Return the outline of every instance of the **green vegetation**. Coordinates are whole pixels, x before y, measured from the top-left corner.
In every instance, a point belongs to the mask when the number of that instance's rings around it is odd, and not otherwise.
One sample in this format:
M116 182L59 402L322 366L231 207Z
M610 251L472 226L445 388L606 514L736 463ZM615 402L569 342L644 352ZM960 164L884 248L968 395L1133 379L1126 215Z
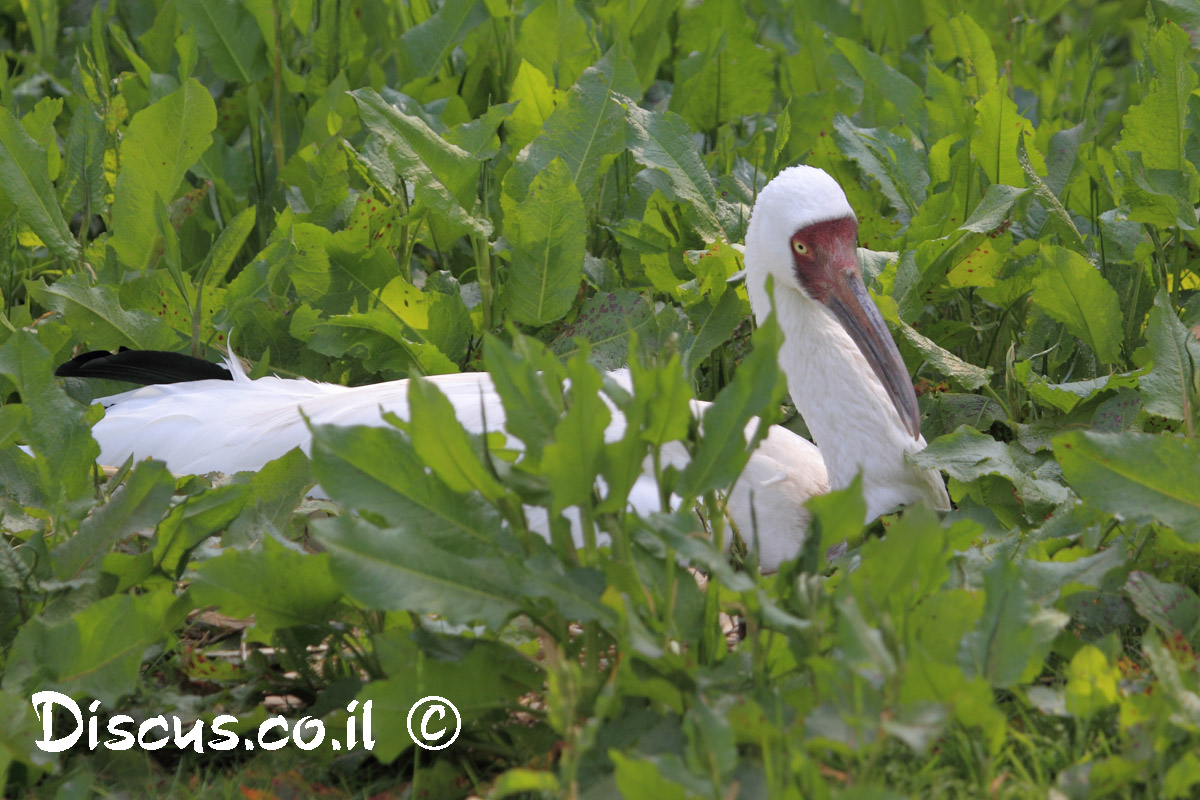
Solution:
M117 0L104 4L1 0L0 40L0 767L6 795L338 796L647 798L1188 797L1200 782L1200 442L1200 234L1200 102L1194 1L843 2L415 0ZM810 543L775 575L762 576L697 533L697 503L715 536L726 536L718 509L747 454L728 439L753 414L782 418L774 326L751 330L744 290L731 282L755 193L786 164L823 166L841 182L859 216L869 285L917 381L928 446L917 461L946 471L957 509L944 518L917 507L864 530L856 488L815 499ZM89 390L51 377L54 366L82 349L161 348L217 359L231 334L253 371L352 384L478 368L494 373L524 458L461 432L441 394L414 382L412 424L380 429L316 428L312 460L295 451L259 472L222 478L173 476L153 460L97 471ZM52 689L140 720L165 712L189 720L236 714L245 733L283 706L344 731L351 700L373 701L375 749L216 753L38 749L32 692ZM685 510L644 518L625 512L622 492L648 453L680 438L698 467L659 475ZM413 700L448 696L464 716L460 740L437 754L415 749L402 723ZM613 537L612 551L571 547L561 516L550 544L528 531L521 505L579 509ZM703 438L678 413L692 396L724 404ZM605 446L602 385L631 421L626 439ZM634 363L634 396L603 383L601 369ZM318 480L335 502L303 499Z

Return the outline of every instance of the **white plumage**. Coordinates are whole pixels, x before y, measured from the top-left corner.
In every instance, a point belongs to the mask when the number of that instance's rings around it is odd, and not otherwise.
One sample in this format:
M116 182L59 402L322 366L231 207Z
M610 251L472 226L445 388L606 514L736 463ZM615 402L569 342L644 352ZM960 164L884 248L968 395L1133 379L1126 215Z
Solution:
M746 239L746 280L752 308L760 320L771 310L765 281L773 276L775 309L786 339L779 357L793 399L821 448L777 425L759 446L729 497L729 514L744 537L757 540L762 567L772 569L797 553L809 521L803 503L811 496L848 485L861 469L869 519L903 504L925 500L938 508L950 508L940 474L908 464L904 454L924 448L925 442L914 429L915 400L909 378L876 309L866 297L856 264L847 265L855 250L854 215L839 185L822 170L795 166L779 175L759 194ZM129 456L164 460L172 472L182 474L254 470L298 445L307 451L311 438L300 412L316 424L383 425L380 409L408 417L407 380L351 388L302 380L266 377L251 381L230 358L234 381L207 380L147 387L102 399L107 414L93 429L105 464L123 463ZM467 431L483 432L481 393L490 431L503 430L503 407L486 372L429 377L448 398ZM630 494L630 506L643 513L658 510L658 489L647 473ZM680 443L664 448L664 462L682 467L688 456ZM614 415L605 438L620 439L625 422L610 402ZM696 401L692 412L701 415L708 404ZM628 374L622 371L613 376L628 387Z

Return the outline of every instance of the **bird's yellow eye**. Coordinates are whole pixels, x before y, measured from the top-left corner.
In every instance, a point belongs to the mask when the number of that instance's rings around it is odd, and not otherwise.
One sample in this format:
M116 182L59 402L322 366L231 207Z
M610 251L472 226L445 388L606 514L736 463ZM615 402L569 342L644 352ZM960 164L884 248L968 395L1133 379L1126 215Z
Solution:
M798 240L793 240L792 245L794 252L799 255L808 255L808 249L804 243Z

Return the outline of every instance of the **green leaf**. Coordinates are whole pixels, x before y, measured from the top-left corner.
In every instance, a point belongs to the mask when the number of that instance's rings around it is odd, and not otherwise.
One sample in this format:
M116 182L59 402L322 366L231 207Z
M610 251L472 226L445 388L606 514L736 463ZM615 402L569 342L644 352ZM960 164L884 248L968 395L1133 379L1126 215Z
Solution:
M656 328L656 319L648 301L628 289L614 292L597 293L584 302L574 322L551 331L555 334L550 344L552 350L561 358L567 358L578 352L577 338L588 342L593 361L605 369L616 369L626 364L630 334L636 332L640 341L647 341Z
M1092 645L1085 645L1075 653L1066 669L1067 682L1065 690L1067 712L1088 720L1100 710L1117 702L1119 698L1117 687L1121 679L1121 671L1110 665L1103 651Z
M1014 443L1002 443L963 424L952 433L939 437L923 450L910 456L919 466L945 470L953 479L969 483L988 475L999 475L1009 480L1025 502L1059 504L1068 499L1069 493L1057 482L1039 475L1037 460Z
M82 575L96 572L101 559L117 543L139 530L151 527L159 522L169 505L175 486L174 480L162 462L148 460L138 463L107 503L94 509L81 524L76 534L52 551L54 570L59 579L64 581L77 579Z
M505 123L509 144L518 153L539 134L560 100L545 74L527 61L522 60L510 90L509 101L518 103L511 116Z
M618 102L622 96L640 93L632 65L613 50L602 59L584 71L563 102L546 120L541 134L522 150L504 180L504 192L513 199L522 200L535 177L555 158L562 158L586 207L596 202L599 175L625 147L624 111Z
M1121 138L1116 147L1125 151L1140 152L1142 163L1146 168L1172 170L1196 177L1196 167L1189 162L1186 144L1188 137L1189 98L1200 82L1192 65L1191 41L1188 33L1173 23L1167 23L1159 28L1150 38L1148 54L1156 72L1150 83L1150 89L1140 104L1132 106L1124 116Z
M1028 189L998 184L990 184L985 191L984 196L959 229L986 234L1001 226L1008 217L1017 200L1029 191Z
M935 56L939 61L949 62L959 58L963 62L968 92L972 97L979 97L990 91L998 80L997 62L988 33L964 11L932 26L930 33Z
M554 431L563 408L561 388L563 375L558 360L537 341L528 337L518 337L511 348L494 335L486 335L483 344L484 362L504 406L506 430L524 443L527 457L535 464L540 460L542 448L553 440Z
M674 198L683 204L685 210L705 242L730 241L733 221L727 204L721 203L710 175L696 148L692 133L683 118L671 112L651 112L628 101L625 105L625 113L628 124L628 148L637 161L647 167L664 171L674 191Z
M208 537L221 531L235 519L251 497L248 486L235 484L217 487L189 497L173 508L158 526L154 548L154 561L168 576L175 577L182 575L190 552Z
M227 550L217 557L206 560L191 574L191 594L196 607L215 605L226 615L239 618L254 616L254 628L264 635L270 635L279 629L302 625L321 626L327 623L343 593L332 578L329 554L306 554L286 547L268 535L260 547L252 550Z
M1146 338L1153 361L1150 371L1140 377L1138 383L1145 410L1149 413L1161 415L1176 420L1191 420L1197 395L1197 370L1200 363L1200 342L1184 325L1175 312L1165 288L1156 295L1146 329Z
M974 630L963 638L959 648L958 661L967 673L983 677L997 687L1012 686L1037 674L1055 636L1070 619L1063 613L1047 609L1039 609L1030 599L1021 579L1018 564L1005 560L998 560L984 572L985 603L983 613Z
M1135 519L1149 515L1171 528L1187 542L1200 542L1200 470L1195 469L1200 460L1200 446L1195 441L1134 432L1113 433L1072 432L1053 439L1054 452L1067 481L1081 498L1099 508Z
M51 357L36 335L27 331L17 331L0 346L0 373L8 378L20 394L23 407L27 409L22 430L26 441L36 455L34 465L51 512L56 515L76 505L87 503L92 495L92 468L100 451L92 438L81 408L67 396L54 379Z
M978 389L988 383L993 372L991 368L982 368L964 361L921 334L897 316L896 322L906 341L910 344L940 373L949 379L960 388L968 391Z
M539 4L523 19L517 43L518 52L546 75L555 77L555 85L564 86L573 83L583 69L594 62L598 53L588 23L575 7L574 0L556 0Z
M685 376L692 376L703 361L707 357L719 346L730 339L738 326L744 319L743 304L736 291L725 291L714 304L709 298L687 310L694 334L682 349Z
M600 396L601 376L598 370L587 361L587 351L582 351L570 359L567 365L567 375L571 382L570 402L566 412L555 427L554 442L545 448L542 459L542 472L552 492L551 514L558 514L566 507L574 505L590 505L596 477L602 463L605 430L611 418L611 412Z
M345 515L314 523L317 537L330 555L334 580L349 597L368 608L441 615L449 624L465 624L478 621L498 629L518 607L521 594L501 559L493 557L464 557L453 549L440 547L435 534L410 523L398 528L381 529L357 517Z
M505 196L505 235L512 248L512 262L505 288L506 307L512 318L521 323L540 326L561 319L570 308L579 290L585 252L586 218L583 202L563 161L556 157L534 180L525 199L519 205Z
M227 80L248 84L254 83L266 76L270 71L265 44L258 23L245 5L235 0L179 0L178 9L184 23L194 26L198 44L217 75Z
M925 160L919 156L911 141L884 129L858 128L846 115L838 114L834 121L834 139L846 156L856 162L862 171L878 182L884 195L895 210L912 215L925 200L930 178L925 167Z
M164 322L140 310L126 310L122 308L114 286L107 284L93 285L86 273L75 273L48 285L38 281L30 281L25 284L31 296L41 305L62 314L65 320L92 348L112 350L125 346L135 349L172 349L178 340Z
M741 472L760 439L767 434L767 422L760 418L753 440L747 441L745 429L753 417L775 412L782 392L782 379L777 360L777 352L783 338L777 323L771 320L759 326L753 337L753 350L742 361L732 381L719 393L711 406L706 410L703 421L703 436L692 459L680 475L675 491L683 497L696 498L711 490L729 487Z
M1006 78L996 83L975 105L976 119L971 142L972 156L979 164L990 183L1021 187L1025 186L1025 172L1017 155L1018 145L1023 135L1030 140L1035 139L1032 123L1019 113L1016 103L1010 97ZM1028 150L1027 154L1034 169L1039 173L1045 171L1044 161L1036 150Z
M488 219L475 215L478 201L476 196L480 170L478 161L466 151L442 138L421 118L407 114L388 102L371 88L363 88L351 92L358 106L363 123L385 143L396 173L412 186L417 206L451 224L459 234L470 233L486 237L491 234L492 224ZM400 187L388 186L389 191L400 192Z
M348 507L376 512L393 525L403 524L438 539L471 540L482 546L492 542L498 534L501 524L496 510L476 496L463 496L450 490L440 478L426 470L409 440L394 428L318 426L313 427L312 463L314 475L331 498Z
M1200 759L1192 752L1186 752L1167 770L1163 783L1163 796L1170 799L1179 798L1185 798L1193 796L1193 787L1200 783Z
M1123 588L1125 594L1130 598L1138 612L1168 637L1181 633L1191 641L1200 629L1200 597L1186 586L1164 582L1145 572L1134 570L1129 575Z
M481 0L447 0L429 18L405 31L400 37L399 45L405 81L431 77L439 72L455 47L476 27L489 18L487 7Z
M122 696L134 691L140 676L143 658L148 648L164 640L182 619L189 605L177 601L173 589L168 588L136 595L118 594L99 600L58 623L43 615L33 617L17 635L9 655L4 683L6 690L18 686L29 691L45 688L56 688L78 698L91 697L112 708Z
M474 445L456 416L455 408L447 397L431 382L420 379L409 380L408 391L410 418L409 434L416 457L443 480L451 491L462 493L478 491L487 499L494 502L504 497L505 491L481 459L478 448ZM489 420L488 424L498 424L500 420Z
M1076 252L1062 247L1042 246L1043 270L1034 280L1032 300L1035 305L1056 321L1063 323L1069 332L1080 339L1091 348L1102 363L1119 363L1122 339L1123 317L1116 292L1093 265Z
M60 258L73 261L79 257L78 245L72 237L61 212L47 169L46 151L28 135L22 126L6 108L0 108L0 197L5 198L15 206L20 220L31 229L51 251Z
M772 99L775 59L772 52L756 43L752 21L737 0L714 0L681 10L679 33L675 43L680 56L674 66L674 85L670 103L671 110L680 114L696 129L707 132L716 130L720 125L740 116L766 113Z
M112 209L113 237L108 241L120 259L129 267L142 269L149 263L158 245L153 210L156 196L168 203L172 201L185 174L209 146L217 120L215 104L208 90L194 79L189 79L182 87L134 115L120 148L121 165L116 184Z

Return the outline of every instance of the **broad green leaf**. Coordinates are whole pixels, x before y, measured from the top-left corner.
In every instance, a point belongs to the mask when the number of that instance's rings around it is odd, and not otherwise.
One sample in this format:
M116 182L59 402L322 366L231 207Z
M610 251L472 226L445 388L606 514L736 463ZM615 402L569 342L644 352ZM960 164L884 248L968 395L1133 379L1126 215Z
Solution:
M967 90L971 97L980 97L989 92L998 81L997 61L988 34L967 13L963 12L931 26L930 35L936 57L939 61L948 62L961 58L965 74Z
M1200 541L1200 470L1195 469L1200 460L1200 446L1196 442L1173 437L1130 432L1115 433L1071 432L1054 439L1054 451L1067 481L1082 499L1099 508L1133 518L1151 516L1171 528L1187 542Z
M837 143L846 156L857 163L863 172L878 182L884 195L895 210L912 215L925 200L930 178L923 163L911 141L883 129L858 128L846 115L839 114L834 121L834 135Z
M483 341L483 356L497 393L504 404L505 428L524 443L527 455L535 463L539 461L543 447L551 442L562 410L561 380L559 363L538 341L525 337L519 337L511 348L497 337L488 334Z
M424 290L419 290L401 276L394 277L378 292L380 304L394 315L405 327L406 338L421 344L432 344L451 361L456 362L464 359L472 332L469 314L458 291L458 284L454 281L447 286L451 291L439 291L436 286L438 279L448 277L447 273L438 272L428 277Z
M920 122L924 109L924 92L909 78L886 62L881 56L852 40L840 37L834 40L835 47L850 63L863 79L873 85L881 99L894 105L902 120L911 124Z
M612 414L600 396L601 376L598 370L588 362L586 351L582 351L571 358L567 365L567 375L571 381L569 406L555 428L554 442L543 449L542 472L552 492L551 514L559 514L564 508L574 505L586 506L590 504L597 474L600 470L604 451L604 434Z
M975 390L988 383L992 373L992 368L982 368L964 361L920 333L897 317L898 326L906 341L910 344L940 373L949 379L961 389Z
M401 610L424 614L438 614L452 625L478 621L497 629L518 609L521 595L503 561L497 557L465 557L451 548L443 548L431 531L409 523L397 528L379 528L355 516L344 515L315 522L316 535L330 556L335 583L353 600L369 608L384 610Z
M565 98L544 123L542 133L521 151L504 181L504 192L515 200L523 200L533 179L555 158L562 158L586 208L597 200L599 174L625 147L624 112L619 103L621 97L640 93L632 65L615 51L610 51L602 60L585 70Z
M1187 586L1162 581L1143 571L1135 570L1130 573L1123 589L1139 613L1168 637L1181 633L1189 640L1194 640L1200 628L1200 598Z
M222 545L246 547L272 535L289 533L289 524L298 505L312 486L314 481L309 460L298 447L267 463L253 474L247 483L254 498L253 504L248 504L228 528L222 539Z
M444 139L419 117L407 114L388 102L371 88L364 88L351 92L358 106L363 123L385 143L396 172L412 187L417 204L453 226L458 233L470 233L481 236L489 236L493 227L490 220L476 215L479 163L468 152ZM388 186L389 191L398 192L400 187Z
M78 244L74 241L63 217L48 173L45 150L34 141L7 109L0 108L0 196L15 206L18 216L54 254L61 258L74 261L79 255Z
M142 269L150 262L158 243L153 210L156 196L170 204L187 171L209 147L217 119L216 106L207 89L193 79L189 79L182 87L134 115L120 147L121 167L118 174L112 209L113 235L109 243L122 261L131 268Z
M986 189L983 197L959 229L986 234L1001 226L1009 216L1012 209L1017 200L1029 190L1000 184L990 184Z
M36 335L27 331L17 331L0 346L0 373L9 379L20 395L23 407L27 409L22 432L27 443L37 456L34 465L45 495L52 502L48 511L57 515L67 508L88 502L92 491L92 469L99 452L79 406L69 398L53 378L51 357Z
M550 344L552 350L561 358L567 358L578 352L577 338L588 342L592 358L603 369L616 369L626 364L630 334L636 331L640 341L646 341L655 329L656 319L649 303L642 296L630 291L621 291L595 294L584 303L574 321L554 330L555 335Z
M75 273L48 285L39 281L26 283L27 290L41 305L61 313L66 321L91 348L115 350L122 346L138 349L171 349L177 340L165 323L141 310L124 310L116 294L116 287L106 284L93 285L86 273Z
M232 0L180 0L178 7L184 23L194 27L199 46L217 75L229 81L251 84L265 77L270 71L266 48L257 21L243 4Z
M1098 711L1117 702L1119 698L1117 687L1121 679L1121 672L1109 663L1103 652L1093 645L1084 645L1072 658L1066 669L1067 682L1065 690L1067 711L1086 720L1093 717Z
M523 59L510 89L509 100L518 104L511 116L505 123L509 143L513 149L519 152L541 132L543 126L554 110L560 99L544 73Z
M220 532L234 520L251 499L248 485L233 484L217 487L189 497L175 507L158 525L154 547L154 562L169 576L174 578L182 575L191 551L208 537Z
M683 204L697 230L706 242L730 241L732 224L727 209L722 206L710 175L696 147L692 134L683 118L671 112L651 112L632 103L625 103L625 112L628 125L628 148L637 161L647 167L664 171L678 200Z
M419 700L432 696L444 697L452 702L462 718L464 734L479 724L480 718L489 719L517 705L522 695L543 689L546 677L542 669L515 645L472 637L430 636L426 633L411 635L402 628L395 628L376 638L381 665L387 677L368 684L357 695L360 704L373 702L376 745L372 755L387 764L415 746L406 721L410 711ZM429 726L431 733L440 727L435 717ZM437 775L437 767L427 771L426 776ZM412 722L415 729L420 722L419 717ZM435 790L439 784L424 784Z
M687 310L694 334L682 349L685 375L692 376L703 361L707 357L719 346L730 339L737 327L744 319L743 307L744 303L735 291L725 291L715 303L707 299Z
M920 466L944 470L954 479L969 483L987 475L999 475L1011 481L1024 502L1058 504L1064 502L1069 495L1065 488L1048 476L1041 476L1037 470L1037 460L1014 443L1002 443L964 424L952 433L939 437L926 448L910 457Z
M976 116L971 142L971 155L978 163L991 184L1025 187L1025 172L1016 153L1022 136L1032 140L1034 136L1033 126L1019 111L1015 102L1009 97L1007 80L1000 80L975 104ZM1036 149L1029 149L1027 153L1031 164L1038 174L1045 171L1044 161Z
M392 378L417 374L431 375L458 372L457 366L434 344L422 340L388 308L376 308L367 312L334 316L317 323L308 338L308 345L316 352L335 357L348 356L361 360L366 369Z
M517 43L517 48L521 55L544 74L553 77L556 86L572 85L583 70L594 62L598 52L587 22L575 7L575 0L554 0L539 4L522 21Z
M443 480L451 491L462 493L478 491L487 499L494 502L502 498L506 492L482 460L479 452L456 417L455 408L447 397L431 382L418 378L410 381L408 387L410 418L409 434L416 457Z
M1142 164L1149 169L1175 170L1196 177L1196 167L1189 162L1186 146L1188 135L1188 98L1200 83L1195 70L1189 34L1175 24L1169 23L1164 25L1151 36L1148 54L1156 70L1149 91L1141 103L1131 107L1122 120L1123 128L1118 148L1141 153Z
M703 423L703 436L692 459L680 475L675 491L683 497L696 498L711 490L728 487L741 472L761 437L767 434L767 421L758 419L752 439L748 442L746 428L754 417L774 411L782 390L782 379L777 360L777 352L783 338L777 323L769 321L759 326L753 337L753 351L741 361L733 380L717 396L705 413Z
M226 615L239 618L254 616L254 629L268 637L276 630L300 625L319 626L327 623L343 593L335 583L330 570L330 556L324 553L312 554L298 552L267 536L260 547L252 550L227 549L220 556L203 561L191 575L191 593L196 606L216 605Z
M34 744L42 737L42 726L28 695L23 696L17 692L0 690L0 716L6 720L6 725L0 731L0 785L9 785L8 778L13 764L21 764L28 770L32 783L44 771L49 771L55 764L53 755L44 753Z
M9 654L4 684L6 691L20 686L25 691L54 688L77 698L92 697L111 708L122 697L135 691L147 648L162 642L181 621L190 606L178 601L171 587L141 594L118 594L99 600L62 621L53 621L44 615L33 617L19 632Z
M1100 273L1078 253L1062 247L1042 246L1043 269L1034 281L1032 300L1035 305L1056 321L1063 323L1071 334L1079 338L1090 347L1102 363L1119 363L1122 339L1123 317L1116 292Z
M1200 759L1192 752L1185 752L1166 772L1163 782L1163 796L1167 798L1185 798L1193 796L1195 786L1200 783Z
M673 354L665 363L655 369L644 369L635 361L631 366L635 396L648 398L645 423L640 434L641 438L654 446L660 446L668 442L686 438L692 417L691 405L692 395L689 384L684 375L680 358Z
M103 157L107 138L103 120L92 106L78 108L72 116L65 146L63 174L58 184L58 191L64 210L69 214L88 208L93 215L104 208L104 198L109 189L104 179Z
M1146 412L1178 420L1189 420L1195 412L1195 402L1200 393L1197 388L1200 365L1200 342L1183 324L1176 314L1166 289L1160 289L1150 313L1146 331L1146 336L1153 362L1150 371L1139 378L1139 387Z
M563 161L557 157L535 178L525 199L517 205L504 196L505 216L505 234L512 248L512 261L504 292L507 309L512 318L521 323L541 326L562 318L570 308L579 290L586 244L586 216L583 202Z
M484 546L495 540L500 528L499 516L495 509L475 496L463 496L450 490L438 476L426 470L409 441L396 429L389 427L343 427L318 425L313 428L312 462L314 475L331 498L351 508L368 510L380 515L392 525L404 525L440 541L474 541L477 546Z
M714 0L683 9L680 14L680 25L676 45L680 57L674 64L674 87L669 105L699 131L712 131L722 124L741 115L766 113L770 104L773 84L774 54L755 42L753 22L736 0Z
M106 504L95 508L81 524L77 532L52 552L54 570L60 580L73 580L95 571L104 555L118 542L137 531L155 526L166 512L176 485L163 462L147 460L137 464Z
M958 661L968 674L982 676L997 687L1008 687L1037 674L1055 636L1070 619L1064 614L1050 609L1039 608L1032 602L1022 581L1017 563L999 559L984 572L985 606L974 631L965 636L960 645Z
M208 254L205 272L208 279L224 283L224 279L237 255L245 243L256 222L256 207L250 206L237 214L221 232Z
M403 75L406 82L435 75L440 71L453 50L470 31L489 18L487 7L481 0L446 0L432 16L406 31L400 36L399 51L403 60Z

